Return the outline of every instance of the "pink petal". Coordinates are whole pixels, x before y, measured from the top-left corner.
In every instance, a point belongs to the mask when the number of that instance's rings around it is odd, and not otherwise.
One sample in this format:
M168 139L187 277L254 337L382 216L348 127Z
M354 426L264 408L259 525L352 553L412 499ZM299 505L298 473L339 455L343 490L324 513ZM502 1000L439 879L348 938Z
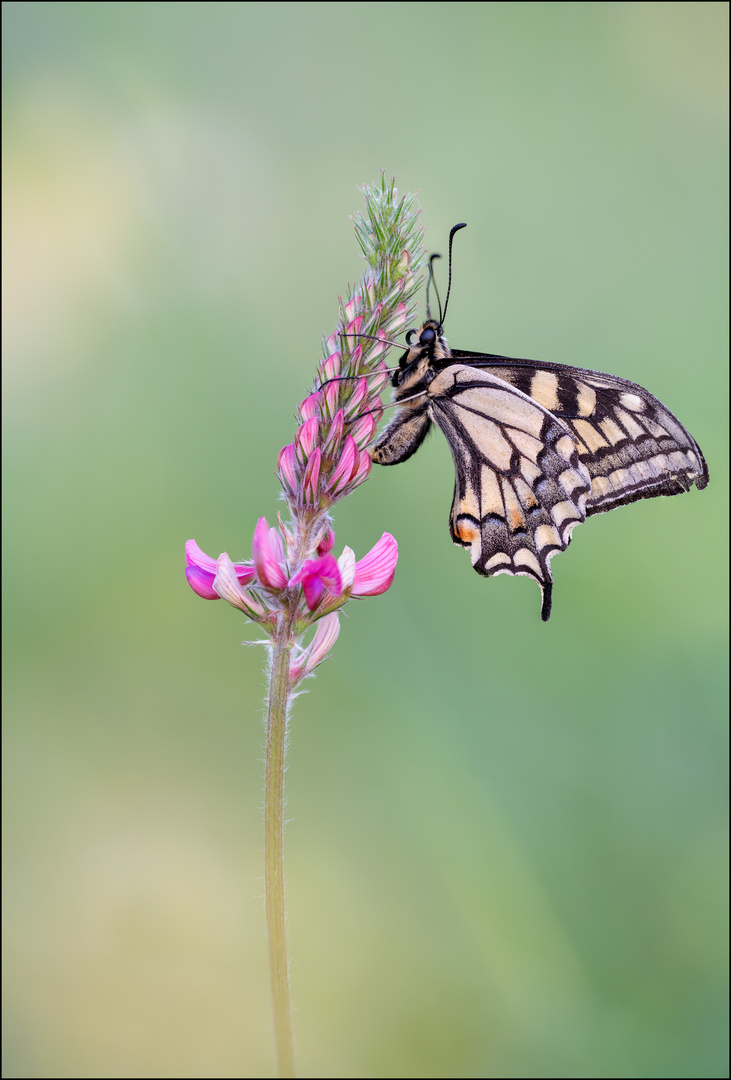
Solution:
M326 412L329 416L333 416L338 408L338 404L341 388L343 383L339 381L329 382L324 390L323 394Z
M185 543L186 566L195 566L215 574L216 570L216 560L205 554L193 538Z
M385 369L385 365L382 361L379 366L378 373L372 377L369 386L369 394L374 396L380 394L389 380L389 374ZM378 403L380 405L380 397Z
M303 463L309 458L316 446L319 434L319 424L316 417L311 417L298 429L295 435L295 444L297 448L297 455L299 460Z
M372 461L369 454L365 451L360 454L360 458L358 466L354 474L351 478L350 485L354 488L366 480L372 468Z
M310 671L324 660L339 636L340 626L338 613L332 613L321 618L318 622L314 637L310 647L306 670Z
M219 597L213 587L215 575L197 566L188 566L185 571L186 578L190 586L197 595L205 599L218 599Z
M217 571L217 561L204 553L193 539L187 541L185 547L187 567L193 572L189 574L186 570L186 575L191 586L198 594L212 600L215 596L211 595L213 579ZM255 578L255 572L253 566L247 563L235 563L234 569L238 579L242 585L246 585ZM210 587L205 583L210 581Z
M319 392L315 391L300 403L299 410L300 417L305 421L317 417L319 412L320 398Z
M323 555L329 552L334 547L335 537L333 530L328 528L319 542L317 549L319 554Z
M214 582L215 591L219 596L251 617L259 619L266 614L263 607L241 587L236 574L234 565L226 553L222 553L218 560L217 567L217 572Z
M308 647L293 655L290 665L290 681L295 682L311 671L324 660L337 639L339 632L339 618L337 613L332 613L321 618L318 622L314 636Z
M289 444L280 451L278 458L278 474L283 485L293 492L298 488L297 464L296 453L294 444Z
M342 592L342 583L339 568L334 556L327 554L317 560L313 560L314 570L321 579L330 593L336 596Z
M357 381L350 397L348 400L345 411L346 416L350 417L357 414L367 395L368 391L368 379L364 376Z
M308 608L312 611L317 607L325 590L322 580L317 576L303 578L302 585L303 591Z
M303 488L306 500L312 505L316 504L318 497L318 488L321 459L321 452L318 446L308 460L303 482Z
M356 562L354 552L347 546L343 548L343 552L338 560L338 566L341 576L342 587L343 591L351 588L354 582L355 566Z
M359 449L363 449L371 440L375 432L377 424L373 414L367 414L351 425L349 430L356 445Z
M290 587L301 583L308 607L313 610L317 607L322 597L325 588L334 596L339 596L342 592L342 582L337 562L331 554L325 554L319 558L307 560L289 582Z
M323 363L322 368L325 381L338 377L341 372L341 353L337 351L330 354Z
M402 327L407 320L408 310L407 305L402 302L396 305L395 313L391 320L385 329L389 336Z
M363 316L359 316L346 325L344 333L347 338L357 337L360 333L363 321Z
M342 439L344 426L344 422L342 409L339 409L336 413L324 444L324 448L327 453L332 453L333 448L340 444Z
M275 529L269 530L266 519L262 517L258 521L253 538L252 547L254 563L259 581L264 585L270 588L279 589L286 587L287 579L280 565L283 555L281 543Z
M369 358L369 362L373 362L380 355L385 351L388 346L386 341L384 340L386 336L384 331L381 328L376 335L379 339L379 341L371 343L368 354Z
M329 488L331 492L337 493L347 485L358 462L358 452L353 438L349 433L345 439L342 452L338 462L330 477Z
M398 558L398 544L394 537L385 532L381 538L366 556L356 564L352 595L356 596L377 595L386 591L392 583Z

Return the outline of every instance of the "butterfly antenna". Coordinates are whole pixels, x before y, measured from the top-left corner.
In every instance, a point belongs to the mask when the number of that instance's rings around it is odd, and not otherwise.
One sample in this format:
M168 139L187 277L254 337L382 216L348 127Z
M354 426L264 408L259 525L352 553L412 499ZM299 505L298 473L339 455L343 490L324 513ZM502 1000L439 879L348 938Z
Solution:
M452 270L452 251L453 239L456 232L465 227L467 223L458 223L450 230L449 239L449 252L448 261L449 265L448 278L448 288L445 302L443 316L440 308L440 326L446 317L447 309L451 290Z
M426 313L428 321L432 319L429 301L429 289L433 283L439 306L440 324L442 319L441 308L441 303L436 282L434 277L433 262L436 258L441 258L441 254L435 253L430 256L429 263L429 275L427 283L426 298Z

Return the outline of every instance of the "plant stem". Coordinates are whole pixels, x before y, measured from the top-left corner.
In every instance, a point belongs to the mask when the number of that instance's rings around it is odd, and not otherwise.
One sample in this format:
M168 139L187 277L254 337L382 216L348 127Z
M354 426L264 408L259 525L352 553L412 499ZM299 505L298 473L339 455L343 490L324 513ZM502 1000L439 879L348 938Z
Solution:
M284 893L283 845L284 768L289 686L289 650L286 638L277 636L272 644L269 694L268 699L265 795L265 889L273 1004L275 1040L280 1078L296 1077L289 984Z

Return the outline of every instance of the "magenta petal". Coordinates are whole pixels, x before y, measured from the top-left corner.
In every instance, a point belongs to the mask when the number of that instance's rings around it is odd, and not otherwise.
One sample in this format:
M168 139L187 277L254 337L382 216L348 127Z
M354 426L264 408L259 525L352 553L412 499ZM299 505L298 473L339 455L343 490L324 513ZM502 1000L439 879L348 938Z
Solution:
M197 595L203 598L213 600L220 598L213 588L213 583L215 575L197 566L188 566L185 571L186 578L190 586Z
M269 529L265 518L260 518L255 529L252 545L253 558L257 576L262 584L274 589L280 589L286 586L287 580L280 565L282 549L276 530Z
M332 613L319 620L306 663L306 670L310 671L325 659L338 637L340 628L338 613Z
M329 488L333 493L337 493L347 485L358 462L358 452L353 438L349 433L345 439L341 455L330 477Z
M317 501L321 459L321 451L318 446L308 459L303 481L303 490L306 498L310 504L314 505Z
M186 565L200 568L215 574L216 570L216 560L205 554L199 547L194 539L189 539L185 545Z
M254 567L250 565L237 563L233 564L236 577L241 585L245 587L255 580L256 574Z
M336 559L331 554L327 554L318 559L312 561L313 570L323 581L329 592L337 596L342 592L342 584L340 572Z
M307 460L314 450L317 443L319 432L319 424L316 417L312 416L303 423L295 434L295 443L299 451L299 457L303 462Z
M379 541L363 559L356 563L352 595L357 596L377 595L386 591L392 583L398 558L398 544L394 537L385 532Z
M340 393L341 383L337 381L329 382L323 391L323 395L326 411L329 416L333 416L337 409Z
M368 476L371 470L372 462L369 454L365 451L360 454L358 466L351 479L351 484L354 488L364 481Z
M301 583L306 602L310 610L314 610L320 602L325 588L335 597L339 596L342 592L342 580L337 562L332 555L326 554L319 558L307 560L289 583L290 587Z
M297 682L305 674L311 671L325 659L337 639L339 632L339 618L336 612L323 616L318 622L313 639L307 647L303 649L297 647L293 650L290 665L290 678L293 683Z
M357 447L362 450L369 442L372 438L376 428L376 422L372 414L368 414L363 416L351 426L350 433Z
M325 381L326 380L332 379L340 375L341 367L341 353L336 351L331 353L324 362L322 368Z
M319 392L315 391L300 403L299 410L300 415L303 421L306 421L317 416L319 411L320 397Z
M324 585L321 579L317 576L308 576L302 582L303 591L308 608L312 611L318 606L324 592Z
M217 559L213 558L202 551L194 540L188 540L186 544L186 565L202 571L211 577L212 582L216 575L218 564ZM246 585L256 577L253 566L249 563L234 563L233 568L242 585ZM212 596L205 595L205 599L215 599L217 595ZM195 588L191 583L191 589ZM203 592L198 595L203 596Z

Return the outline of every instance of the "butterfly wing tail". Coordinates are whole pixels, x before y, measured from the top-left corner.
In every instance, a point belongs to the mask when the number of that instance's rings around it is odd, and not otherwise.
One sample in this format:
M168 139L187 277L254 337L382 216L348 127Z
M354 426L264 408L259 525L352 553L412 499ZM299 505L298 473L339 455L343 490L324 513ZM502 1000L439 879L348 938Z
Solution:
M461 453L458 439L452 444L456 471L456 485L450 519L450 532L455 543L469 549L474 570L487 577L503 574L531 577L542 591L541 618L546 622L551 615L553 581L550 565L551 558L568 547L574 527L586 519L586 499L592 485L587 470L579 460L576 446L564 427L556 421L547 421L543 434L544 449L535 462L515 458L511 471L498 474L494 469L476 465L474 455Z

